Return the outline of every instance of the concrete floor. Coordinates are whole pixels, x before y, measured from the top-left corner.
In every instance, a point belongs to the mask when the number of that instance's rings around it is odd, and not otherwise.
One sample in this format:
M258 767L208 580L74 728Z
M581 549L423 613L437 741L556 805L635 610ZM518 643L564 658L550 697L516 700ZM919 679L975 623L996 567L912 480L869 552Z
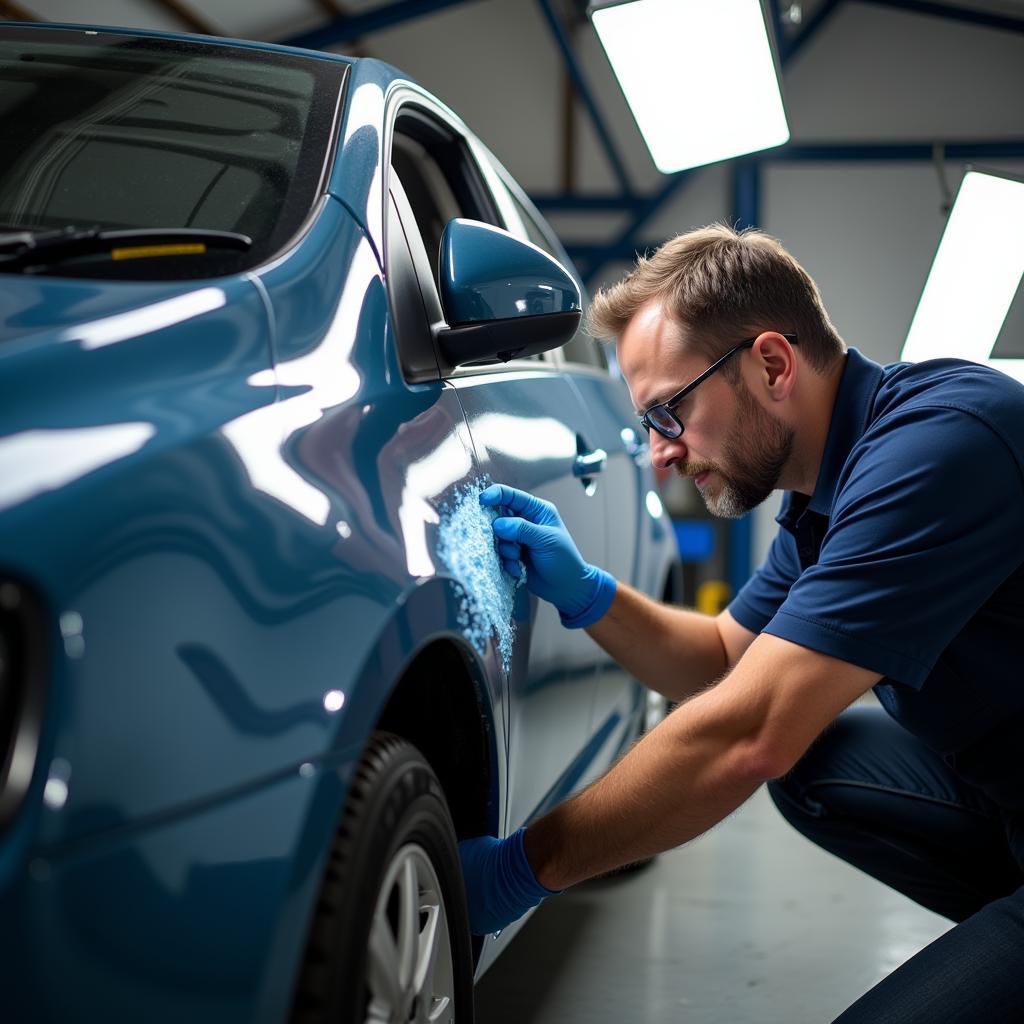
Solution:
M668 853L633 876L590 882L542 905L477 987L478 1024L778 1024L825 1024L894 968L947 929L951 924L814 847L780 818L764 788L729 819L687 847Z

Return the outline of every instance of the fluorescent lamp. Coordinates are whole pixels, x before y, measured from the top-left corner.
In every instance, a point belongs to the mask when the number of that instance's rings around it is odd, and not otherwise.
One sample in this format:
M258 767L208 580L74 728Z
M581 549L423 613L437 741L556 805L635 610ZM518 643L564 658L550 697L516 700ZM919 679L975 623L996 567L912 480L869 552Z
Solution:
M943 357L957 357L988 364L1024 382L1024 359L999 359L991 355L1024 272L1024 181L987 172L970 171L963 177L903 348L902 359L912 361Z
M760 0L633 0L591 8L590 17L658 170L669 173L781 145L790 138L771 42Z

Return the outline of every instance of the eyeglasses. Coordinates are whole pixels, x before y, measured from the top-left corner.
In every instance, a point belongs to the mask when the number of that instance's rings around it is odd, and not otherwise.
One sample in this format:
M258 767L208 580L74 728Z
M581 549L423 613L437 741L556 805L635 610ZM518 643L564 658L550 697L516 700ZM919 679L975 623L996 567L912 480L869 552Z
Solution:
M647 409L640 419L640 423L649 433L652 428L667 439L677 439L683 432L684 428L682 423L672 410L700 384L724 365L731 356L740 351L753 345L758 337L753 337L744 340L731 349L676 394L664 402L656 404ZM781 334L792 344L797 344L797 334Z

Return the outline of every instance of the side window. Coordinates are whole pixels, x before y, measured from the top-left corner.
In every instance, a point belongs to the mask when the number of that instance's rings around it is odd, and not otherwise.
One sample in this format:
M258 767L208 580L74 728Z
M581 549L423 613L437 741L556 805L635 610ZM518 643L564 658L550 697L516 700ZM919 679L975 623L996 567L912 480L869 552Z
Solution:
M402 109L397 116L392 134L389 200L389 216L396 217L403 227L411 264L415 268L428 318L441 318L438 294L440 243L445 226L452 218L465 217L504 228L470 146L460 134L419 108L410 106ZM541 356L530 356L532 362Z
M470 216L461 207L453 191L440 168L421 143L414 139L396 133L392 147L392 167L403 185L430 263L431 274L435 284L438 280L438 266L441 237L449 220L457 217Z

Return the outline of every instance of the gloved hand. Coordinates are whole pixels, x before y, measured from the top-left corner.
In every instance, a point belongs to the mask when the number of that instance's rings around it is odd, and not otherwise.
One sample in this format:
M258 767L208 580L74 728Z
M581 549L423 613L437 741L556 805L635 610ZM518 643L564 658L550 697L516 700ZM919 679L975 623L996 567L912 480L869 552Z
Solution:
M502 841L492 836L483 836L462 840L458 845L468 903L470 928L474 934L484 935L499 931L520 917L547 897L559 894L539 884L525 854L523 840L525 829L521 828Z
M616 592L616 581L609 573L584 561L554 505L523 491L497 483L483 490L479 495L480 504L508 511L511 515L497 517L492 526L498 541L497 550L506 571L518 578L522 572L521 561L527 569L526 584L529 590L558 608L563 625L570 628L587 627L600 619L610 608Z

